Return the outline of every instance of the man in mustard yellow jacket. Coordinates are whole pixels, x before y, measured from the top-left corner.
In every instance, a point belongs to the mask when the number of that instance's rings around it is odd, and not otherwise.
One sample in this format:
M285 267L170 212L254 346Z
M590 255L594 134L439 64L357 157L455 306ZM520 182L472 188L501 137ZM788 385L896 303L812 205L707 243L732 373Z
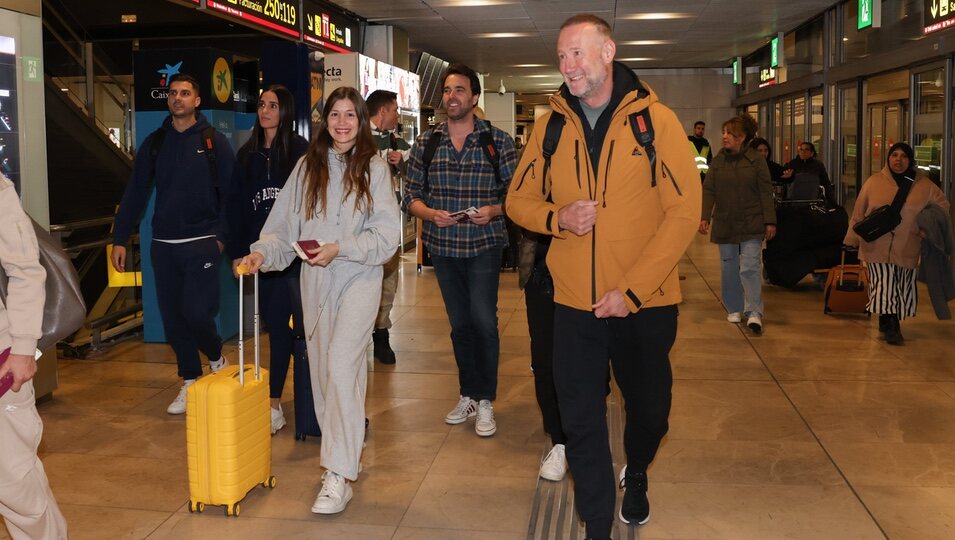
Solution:
M550 114L539 119L509 188L505 209L508 216L524 228L554 236L547 260L555 284L554 375L563 427L567 437L566 454L575 482L575 503L590 538L609 538L613 519L615 486L606 420L606 389L609 363L624 397L627 414L625 444L628 464L620 474L626 489L620 517L625 523L644 524L649 518L646 472L668 427L672 380L668 355L676 337L677 305L681 300L677 264L696 232L701 204L701 188L691 152L679 120L629 68L613 61L615 46L608 23L594 15L576 15L562 24L557 47L559 66L565 83L551 100L553 111L566 119L549 165L543 151Z

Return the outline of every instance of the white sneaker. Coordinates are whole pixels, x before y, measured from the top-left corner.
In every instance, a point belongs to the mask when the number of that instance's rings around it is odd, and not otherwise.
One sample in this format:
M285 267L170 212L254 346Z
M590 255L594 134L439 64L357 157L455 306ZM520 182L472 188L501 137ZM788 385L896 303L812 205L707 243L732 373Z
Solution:
M736 324L741 322L742 320L742 314L739 312L732 312L734 313L729 313L727 316L727 320L729 323Z
M229 362L227 358L223 356L220 356L220 359L216 361L210 361L210 368L212 373L215 373L229 365Z
M544 460L540 468L539 476L544 479L557 482L562 480L565 475L567 468L567 463L565 453L565 446L562 444L555 444Z
M278 409L270 407L271 417L271 434L275 434L279 430L286 425L286 421L284 415L284 413L280 405Z
M454 409L448 413L445 419L447 424L456 425L464 422L469 418L475 416L477 409L477 403L468 396L460 396L459 401Z
M323 483L318 495L311 509L312 512L318 514L336 514L343 511L353 495L352 489L344 477L332 471L328 470L323 474Z
M762 332L762 324L761 317L757 315L751 315L747 321L747 325L755 335L760 335Z
M187 392L188 387L195 383L195 379L185 380L177 396L167 408L167 413L171 415L178 415L186 413Z
M486 437L494 435L496 431L496 423L494 417L493 408L489 400L481 400L478 405L477 410L477 419L475 425L475 431L479 436Z

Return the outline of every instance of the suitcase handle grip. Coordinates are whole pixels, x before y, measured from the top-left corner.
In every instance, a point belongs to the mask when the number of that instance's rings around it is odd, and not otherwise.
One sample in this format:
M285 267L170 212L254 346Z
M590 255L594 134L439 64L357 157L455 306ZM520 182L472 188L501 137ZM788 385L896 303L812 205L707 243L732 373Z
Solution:
M254 293L253 312L254 334L254 375L256 381L261 380L260 367L260 348L259 344L260 334L259 293L259 274L257 272L253 274L253 287ZM239 273L239 329L238 345L239 355L239 368L238 372L240 385L244 386L245 380L244 357L244 304L243 300L244 288L244 274Z

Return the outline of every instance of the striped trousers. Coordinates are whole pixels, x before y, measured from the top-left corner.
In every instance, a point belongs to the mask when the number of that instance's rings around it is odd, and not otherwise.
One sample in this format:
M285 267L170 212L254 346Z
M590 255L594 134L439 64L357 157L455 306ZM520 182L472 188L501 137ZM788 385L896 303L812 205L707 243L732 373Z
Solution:
M869 294L868 311L872 313L897 315L900 320L914 316L916 312L917 302L916 269L905 268L891 263L867 263L869 278Z

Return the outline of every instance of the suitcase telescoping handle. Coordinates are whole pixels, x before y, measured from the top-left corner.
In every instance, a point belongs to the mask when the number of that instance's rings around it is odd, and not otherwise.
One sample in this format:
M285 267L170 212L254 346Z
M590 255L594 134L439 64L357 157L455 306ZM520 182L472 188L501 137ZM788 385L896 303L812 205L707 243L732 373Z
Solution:
M852 246L843 245L841 251L841 258L840 267L844 267L845 263L846 253L849 251L855 251L858 249ZM843 279L846 272L840 272L839 283L837 284L841 287L843 284Z
M259 297L259 274L257 272L253 274L253 288L254 292L253 305L254 341L255 380L260 380L260 348L259 344L260 332ZM238 340L239 358L239 377L240 385L244 386L245 379L244 372L244 304L243 300L244 282L244 275L241 271L239 274L239 336Z

